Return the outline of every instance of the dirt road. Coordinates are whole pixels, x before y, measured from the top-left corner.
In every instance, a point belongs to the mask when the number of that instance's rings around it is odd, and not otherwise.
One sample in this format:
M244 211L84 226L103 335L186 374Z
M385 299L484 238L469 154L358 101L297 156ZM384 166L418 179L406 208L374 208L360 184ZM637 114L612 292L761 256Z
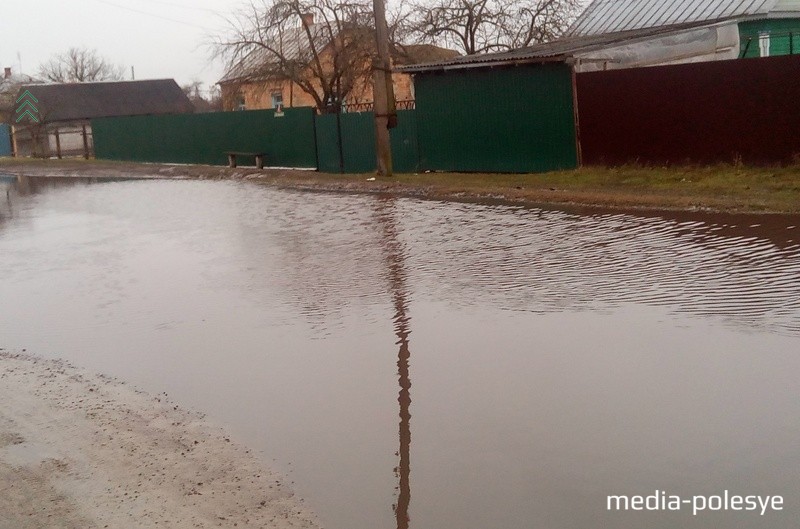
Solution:
M80 371L61 362L37 359L0 350L0 529L183 528L235 527L314 528L319 526L313 513L283 484L282 477L271 471L260 457L229 438L223 431L209 424L198 414L182 410L164 396L153 396L138 392L120 382Z

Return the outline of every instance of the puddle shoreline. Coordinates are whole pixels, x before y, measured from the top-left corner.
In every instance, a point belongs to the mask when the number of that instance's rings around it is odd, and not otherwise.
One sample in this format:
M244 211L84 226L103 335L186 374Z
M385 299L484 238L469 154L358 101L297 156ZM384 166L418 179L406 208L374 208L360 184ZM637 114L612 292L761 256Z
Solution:
M223 469L236 469L248 448L266 456L330 529L412 528L523 529L538 520L555 529L603 526L638 529L642 519L605 511L605 493L642 493L643 482L682 494L726 490L797 497L800 481L783 470L798 457L797 346L800 335L800 243L796 218L696 213L649 214L501 206L350 193L313 193L227 179L171 179L112 182L90 178L11 178L0 207L0 300L0 347L68 361L93 373L106 373L159 397L165 390L181 410L141 394L143 407L120 406L117 386L94 387L64 374L25 368L14 375L30 386L13 392L0 380L0 407L52 421L43 436L8 425L3 473L22 463L26 484L41 484L39 495L83 496L88 483L112 483L104 512L152 512L137 482L113 481L99 464L100 479L61 481L92 466L78 451L68 457L58 452L80 443L90 451L107 444L122 456L96 456L115 465L132 445L146 466L132 474L160 478L163 466L180 471L223 460L210 453L194 462L194 415L180 415L183 406L200 411L242 442ZM762 521L728 514L695 520L669 513L647 519L650 529L789 527L797 518L789 511ZM207 500L212 477L187 479L169 479L179 492L171 506ZM251 487L233 473L219 491ZM231 510L252 512L252 501L236 496ZM225 454L228 444L217 429L208 435ZM142 526L125 520L109 527ZM30 402L49 403L37 411Z
M87 177L105 179L158 179L245 180L280 189L356 194L378 195L472 203L552 208L578 208L587 212L598 210L653 214L662 212L711 213L725 213L733 215L772 216L800 216L797 212L764 207L758 200L705 203L707 197L684 195L662 195L646 188L626 190L612 187L563 188L543 187L533 179L524 187L510 187L489 183L482 190L451 189L452 184L434 181L413 183L392 179L368 179L369 174L353 175L328 174L305 169L277 168L258 169L247 167L232 168L201 165L72 160L60 161L44 161L6 162L0 163L0 174L39 177ZM440 173L451 176L455 173Z
M236 527L319 528L315 517L284 483L285 478L269 469L261 458L195 413L186 411L164 396L147 395L115 380L74 368L65 362L0 351L0 444L0 510L8 527L23 529L54 526L71 528L157 526L178 528L227 526Z

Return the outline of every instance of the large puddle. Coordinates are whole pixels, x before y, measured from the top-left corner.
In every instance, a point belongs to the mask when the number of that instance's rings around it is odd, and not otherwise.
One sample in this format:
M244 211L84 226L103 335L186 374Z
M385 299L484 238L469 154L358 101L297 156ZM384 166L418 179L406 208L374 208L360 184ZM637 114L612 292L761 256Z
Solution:
M96 182L72 179L0 179L0 347L23 349L115 376L204 412L274 461L330 529L412 528L416 529L795 528L800 511L800 229L800 217L655 214L558 210L279 190L236 182L162 181ZM651 495L657 490L676 495L781 495L786 499L783 511L760 512L608 512L607 495Z

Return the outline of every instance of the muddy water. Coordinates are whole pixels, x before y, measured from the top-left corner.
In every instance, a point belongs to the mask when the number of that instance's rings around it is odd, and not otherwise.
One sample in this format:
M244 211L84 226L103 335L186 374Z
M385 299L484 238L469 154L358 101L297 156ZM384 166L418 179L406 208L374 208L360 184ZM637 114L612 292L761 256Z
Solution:
M0 191L0 347L25 349L113 375L202 411L272 459L331 529L638 528L795 528L800 508L800 223L797 217L649 214L529 208L275 190L245 183L180 181L103 182L1 178ZM784 496L783 512L744 512L607 512L608 494L648 495L657 490L677 495L751 494Z

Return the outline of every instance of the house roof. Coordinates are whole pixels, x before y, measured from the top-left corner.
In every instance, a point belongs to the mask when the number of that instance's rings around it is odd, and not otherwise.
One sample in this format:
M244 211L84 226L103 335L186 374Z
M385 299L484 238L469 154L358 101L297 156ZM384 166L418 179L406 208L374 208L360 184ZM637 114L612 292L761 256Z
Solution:
M0 112L12 107L15 101L18 90L21 85L37 83L38 80L26 74L13 74L7 78L0 75Z
M19 93L29 90L39 102L40 116L46 122L75 121L102 117L190 113L194 111L192 103L173 79L154 80L26 85L21 87Z
M626 31L610 34L569 37L550 42L503 52L462 56L442 61L401 67L397 69L409 73L414 73L462 69L549 62L564 62L577 54L589 52L609 46L631 43L644 39L675 33L681 31L715 25L706 22L679 25L666 28L660 27Z
M232 64L219 82L219 84L245 80L252 80L267 77L265 65L269 65L275 55L265 49L260 47L254 50L236 63ZM392 57L395 65L409 65L450 59L460 55L457 51L428 44L415 44L413 45L397 45L396 49L392 50ZM304 56L310 49L308 38L303 28L295 28L283 35L282 44L282 54L286 60L309 60L310 56ZM311 24L310 28L315 41L315 46L319 53L330 41L327 28L321 24Z
M795 11L800 12L800 0L594 0L568 30L567 34L571 36L589 36L655 27L662 27L688 23L711 22L738 17L755 17Z
M252 51L237 61L232 63L218 83L224 83L246 79L256 78L263 74L264 66L274 62L274 53L262 47L255 47ZM278 41L272 44L287 61L300 61L310 58L305 55L310 53L310 43L304 27L295 27L287 30ZM308 25L315 47L319 53L330 41L327 28L324 24L315 23Z
M413 45L397 45L397 50L393 52L393 60L395 66L400 66L420 64L449 60L460 56L460 53L457 51L429 44L415 44Z
M18 86L25 84L33 84L39 82L37 79L26 74L13 74L7 78L0 76L0 93L5 93L9 91L16 93Z

